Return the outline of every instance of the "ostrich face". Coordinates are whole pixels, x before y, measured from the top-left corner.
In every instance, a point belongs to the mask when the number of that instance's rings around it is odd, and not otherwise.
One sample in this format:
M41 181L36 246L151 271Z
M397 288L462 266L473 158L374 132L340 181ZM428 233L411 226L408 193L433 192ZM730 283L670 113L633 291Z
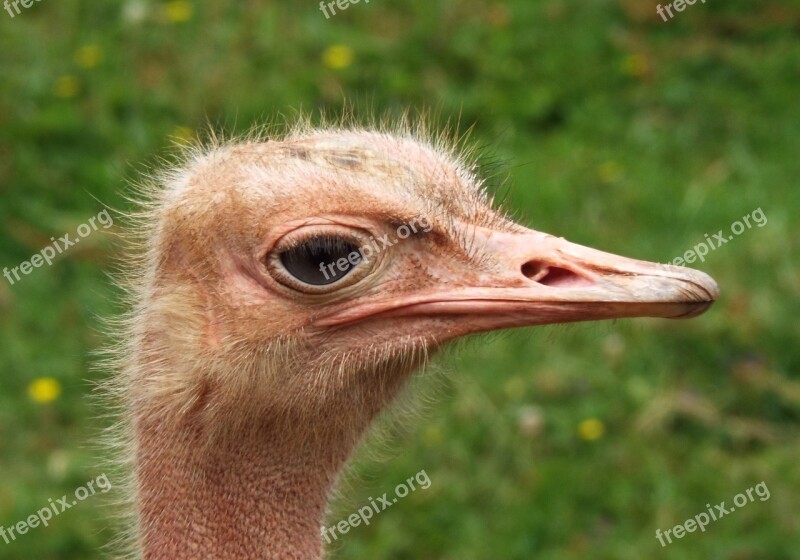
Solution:
M397 368L399 358L470 333L510 327L639 316L683 318L702 314L718 296L718 287L708 275L688 269L658 265L605 253L520 226L497 212L472 171L455 157L411 139L366 132L323 132L277 142L251 143L220 149L197 160L176 182L163 231L174 274L203 288L192 297L204 316L203 337L212 362L215 347L284 355L283 363L272 365L286 374L286 389L303 374L291 364L313 364L314 372L348 369L357 377L384 364ZM418 363L411 359L403 369L412 370Z

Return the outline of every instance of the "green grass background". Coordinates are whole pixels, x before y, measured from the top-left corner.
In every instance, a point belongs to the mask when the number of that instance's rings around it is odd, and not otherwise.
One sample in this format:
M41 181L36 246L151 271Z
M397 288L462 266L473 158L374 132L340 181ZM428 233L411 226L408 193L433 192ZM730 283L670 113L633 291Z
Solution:
M723 297L706 316L687 322L646 320L532 329L478 339L445 356L439 382L418 385L432 403L419 419L401 417L401 429L363 454L331 515L332 523L424 468L433 482L338 541L330 556L339 559L593 559L784 560L800 558L800 353L798 247L800 243L800 2L785 0L711 0L693 5L665 24L650 0L466 0L371 0L326 20L315 2L193 2L41 0L13 19L0 10L0 266L15 266L108 206L124 208L125 183L170 150L171 136L212 127L234 133L282 113L340 109L345 98L380 113L427 107L474 127L473 140L503 162L512 187L506 201L527 225L610 251L664 263L760 207L769 224L747 230L697 264L719 281ZM106 277L118 247L111 236L97 233L47 268L40 268L13 286L0 277L0 525L9 526L101 473L96 437L106 423L92 406L92 383L107 374L92 370L91 352L103 344L99 318L118 313L117 293ZM8 545L0 540L0 559L93 559L114 534L106 499L93 498ZM772 494L665 548L659 546L654 531L671 527L764 480ZM27 394L32 380L56 377L64 391L53 404L36 404ZM338 44L351 50L353 59L342 69L325 64L325 50ZM606 431L593 442L582 438L577 427L587 418L601 421ZM96 65L79 64L74 54L90 44L102 55Z

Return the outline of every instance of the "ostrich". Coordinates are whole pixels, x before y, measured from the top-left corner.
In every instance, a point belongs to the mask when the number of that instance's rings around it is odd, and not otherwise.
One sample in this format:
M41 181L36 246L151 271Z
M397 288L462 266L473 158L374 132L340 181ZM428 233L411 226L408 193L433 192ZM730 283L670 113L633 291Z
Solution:
M468 155L450 142L407 128L328 126L317 129L305 125L277 138L254 137L191 150L180 167L150 178L138 218L138 242L126 277L131 309L121 329L115 389L123 404L136 516L135 555L149 560L318 559L323 555L320 532L330 494L345 463L377 414L393 400L410 376L443 344L468 334L514 327L628 317L690 318L704 312L719 295L711 277L686 268L666 267L594 250L519 225L497 210Z

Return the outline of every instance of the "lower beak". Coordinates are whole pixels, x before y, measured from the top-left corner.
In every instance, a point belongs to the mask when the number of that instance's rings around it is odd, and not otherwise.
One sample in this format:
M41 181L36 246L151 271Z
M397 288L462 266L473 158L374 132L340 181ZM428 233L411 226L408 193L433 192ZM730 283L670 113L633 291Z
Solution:
M329 318L330 324L350 323L369 317L437 316L452 315L468 316L469 332L511 327L631 317L689 318L704 313L718 297L719 291L713 279L704 273L690 269L630 259L579 245L536 231L513 233L470 227L469 232L475 252L492 264L477 272L472 266L445 261L432 264L431 274L443 280L440 287L380 303L357 307Z

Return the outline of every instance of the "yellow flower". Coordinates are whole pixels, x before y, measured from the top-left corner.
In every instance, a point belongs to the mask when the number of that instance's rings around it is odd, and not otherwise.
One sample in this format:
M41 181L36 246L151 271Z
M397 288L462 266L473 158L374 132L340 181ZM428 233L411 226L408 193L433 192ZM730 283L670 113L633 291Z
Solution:
M183 126L178 125L173 128L169 135L173 139L180 144L188 144L192 142L195 137L195 133L191 128Z
M56 97L63 98L70 98L76 96L80 90L78 80L73 76L66 75L58 78L55 83L53 89L53 93Z
M597 174L600 181L605 184L610 184L616 182L620 177L622 173L622 169L620 165L613 161L607 161L597 167Z
M79 47L74 56L75 63L84 68L92 68L98 65L102 58L102 51L98 45L90 44Z
M633 54L626 57L622 62L621 69L624 74L630 75L636 77L642 77L649 73L650 68L648 60L643 54Z
M596 418L590 418L581 422L578 427L578 433L581 438L586 441L594 441L601 438L605 432L605 427L602 421Z
M58 399L62 390L60 383L54 378L45 377L34 380L28 387L28 392L31 399L35 402L42 404L46 404L54 401Z
M163 12L166 19L173 23L182 23L188 21L192 17L194 9L192 4L185 0L173 0L163 5Z
M352 49L345 45L334 45L329 47L323 52L322 59L326 67L333 69L342 69L350 66L354 58L354 53Z

